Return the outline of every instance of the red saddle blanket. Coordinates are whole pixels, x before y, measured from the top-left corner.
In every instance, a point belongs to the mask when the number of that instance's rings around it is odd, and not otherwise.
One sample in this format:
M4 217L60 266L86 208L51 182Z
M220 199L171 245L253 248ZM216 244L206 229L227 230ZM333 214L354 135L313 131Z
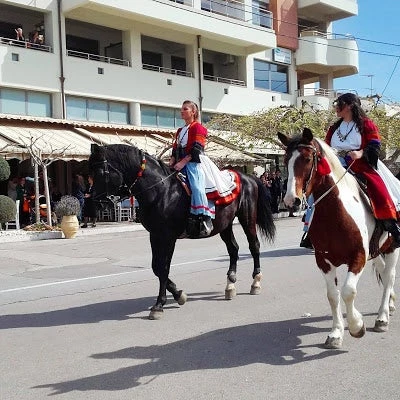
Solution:
M215 202L215 205L227 205L237 198L240 192L241 186L240 176L238 175L236 171L232 170L225 170L220 172L224 174L229 177L231 181L230 189L229 193L222 194L216 190L210 192L206 191L207 198Z

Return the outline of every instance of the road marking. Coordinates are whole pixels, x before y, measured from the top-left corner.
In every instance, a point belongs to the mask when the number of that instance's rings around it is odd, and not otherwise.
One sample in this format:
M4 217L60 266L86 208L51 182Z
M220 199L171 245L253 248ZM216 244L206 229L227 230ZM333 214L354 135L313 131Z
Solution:
M0 294L33 289L46 287L66 284L85 281L99 279L107 278L125 275L133 274L135 273L149 271L150 267L142 270L128 271L119 273L103 275L68 280L62 281L53 282L42 284L15 288L9 289L0 290ZM220 256L216 257L198 260L187 261L181 263L171 264L171 267L177 267L186 265L206 262L226 259L230 258L227 256ZM285 249L298 248L298 246L290 246L288 247L274 248L267 251L262 251L262 253L274 252L279 251ZM239 254L239 259L242 257L251 257L250 253Z
M131 274L148 271L151 269L147 268L141 270L129 271L118 273L104 275L94 276L83 278L74 279L62 281L53 282L42 284L28 286L20 287L9 289L0 290L0 294L2 293L6 293L26 290L46 287L66 284L85 281L90 280L100 279L119 276ZM220 257L191 261L180 263L175 264L171 264L171 267L176 267L185 265L218 260L228 258L225 256L220 256Z

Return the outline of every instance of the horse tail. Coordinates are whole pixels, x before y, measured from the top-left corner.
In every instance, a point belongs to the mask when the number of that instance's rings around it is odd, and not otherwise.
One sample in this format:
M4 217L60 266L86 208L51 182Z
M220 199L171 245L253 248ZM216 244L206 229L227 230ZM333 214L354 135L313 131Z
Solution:
M266 239L271 242L275 239L276 229L274 221L269 198L270 198L269 194L266 188L263 184L260 179L255 179L256 183L258 187L257 212L257 217L256 222L262 236Z

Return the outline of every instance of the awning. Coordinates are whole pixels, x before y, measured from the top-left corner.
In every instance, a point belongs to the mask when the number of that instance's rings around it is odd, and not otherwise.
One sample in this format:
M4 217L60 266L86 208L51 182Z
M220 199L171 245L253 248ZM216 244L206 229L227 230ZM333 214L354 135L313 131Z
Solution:
M171 153L172 140L175 132L173 129L163 129L144 127L135 127L127 125L121 126L109 126L102 124L51 119L44 120L31 117L0 115L0 154L7 158L17 158L23 160L31 158L28 148L31 144L36 149L40 149L42 158L50 158L64 160L75 160L80 161L89 159L91 148L91 144L96 143L101 145L116 144L120 143L133 145L158 158L168 158ZM243 150L210 132L206 149L206 154L220 166L231 165L244 165L250 163L264 165L267 158Z
M140 133L135 134L123 132L104 133L104 132L92 132L87 129L79 128L75 128L75 131L88 139L93 143L96 143L101 145L118 144L124 144L133 145L138 148L145 151L149 154L159 158L164 152L164 150L170 147L172 142L169 140L160 136L156 136L152 134Z
M40 150L42 158L50 158L66 160L74 159L79 160L87 159L90 153L91 140L73 131L75 130L51 126L47 128L25 125L0 125L0 154L8 158L16 158L25 159L30 158L29 147L33 148L36 154Z

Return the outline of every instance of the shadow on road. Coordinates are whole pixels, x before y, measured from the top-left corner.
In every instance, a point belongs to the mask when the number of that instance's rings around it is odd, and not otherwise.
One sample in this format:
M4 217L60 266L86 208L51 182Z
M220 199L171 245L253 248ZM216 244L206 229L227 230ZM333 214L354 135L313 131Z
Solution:
M314 325L331 318L326 316L318 318L305 318L272 322L266 322L219 329L202 334L195 337L161 345L140 346L124 348L114 352L107 353L93 354L92 357L99 360L106 359L128 359L135 360L132 366L105 373L74 380L38 385L33 388L47 388L52 390L51 396L78 391L116 391L129 389L148 383L160 375L173 374L190 371L217 369L227 369L260 363L284 366L337 356L345 351L324 349L319 345L313 345L307 354L303 349L308 346L302 345L302 337L327 331ZM137 365L138 360L143 360L143 364Z

